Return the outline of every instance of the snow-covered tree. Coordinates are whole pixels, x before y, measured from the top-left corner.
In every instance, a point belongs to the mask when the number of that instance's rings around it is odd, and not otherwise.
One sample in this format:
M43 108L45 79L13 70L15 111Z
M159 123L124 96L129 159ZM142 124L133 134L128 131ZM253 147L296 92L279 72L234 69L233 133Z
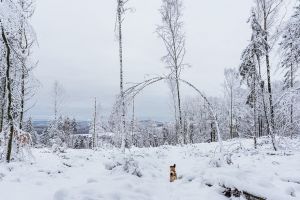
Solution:
M71 127L72 133L73 135L78 133L78 124L75 118L74 117L71 123Z
M63 121L62 134L63 132L62 138L61 138L64 143L69 147L71 147L71 138L73 134L73 131L72 122L69 117L66 117Z
M120 72L120 94L119 96L117 105L120 110L119 115L120 113L120 121L121 123L119 127L119 131L121 136L121 150L124 154L125 152L126 138L127 137L126 126L126 109L124 93L124 81L123 72L124 74L123 65L123 40L122 27L126 12L133 9L131 9L126 7L126 3L127 4L129 0L117 0L117 16L116 31L118 39L119 45L119 52Z
M270 54L274 46L274 44L278 36L278 31L276 26L278 23L278 19L280 10L283 0L254 0L255 4L254 11L257 21L264 33L264 41L265 45L262 46L264 51L265 62L267 77L267 88L269 104L270 114L270 124L272 127L273 130L275 126L274 117L274 109L272 93L271 71Z
M101 107L100 104L97 104L97 100L95 98L94 106L93 117L91 123L90 121L89 130L89 134L91 135L92 139L92 148L95 149L98 147L103 147L103 145L106 139L107 139L105 136L105 132L103 126L102 115L101 117L100 111ZM111 137L110 139L112 139Z
M28 92L26 87L26 83L29 77L29 72L33 66L30 59L31 52L31 48L35 41L35 35L28 19L32 16L34 9L34 4L29 0L2 0L0 3L0 28L1 33L0 42L1 46L0 50L1 76L1 104L0 129L8 137L6 157L7 162L10 162L12 155L12 150L14 145L18 145L17 134L24 134L18 129L22 128L23 117L24 119L25 96Z
M34 127L32 122L32 118L31 117L25 122L24 127L24 131L30 134L33 145L34 145L38 144L37 133Z
M236 113L238 101L238 96L241 89L241 85L239 77L239 74L237 70L230 68L232 69L225 69L224 73L225 79L225 85L224 83L225 91L225 97L227 101L227 104L229 108L229 126L230 138L233 138L237 136L236 123L237 125L237 113Z
M276 149L276 145L275 138L272 125L269 119L272 118L273 109L272 96L269 90L270 104L270 115L268 114L265 102L264 82L262 81L261 70L261 58L268 53L266 47L268 44L266 40L266 36L267 32L262 28L257 19L257 15L253 10L250 20L252 32L250 44L246 48L242 54L241 60L242 62L239 69L241 77L246 83L249 89L249 94L247 98L247 103L253 110L253 127L252 131L255 144L256 146L256 139L258 135L258 121L260 114L257 114L263 104L263 109L265 112L265 116L268 128L268 132L271 136L274 149ZM261 96L262 102L258 101Z
M35 9L35 5L33 0L19 0L18 2L22 12L21 25L19 32L20 41L19 42L19 48L22 55L20 58L21 66L20 82L20 86L21 91L19 97L20 95L20 102L19 106L20 111L19 122L19 128L22 129L22 126L25 112L26 100L28 100L28 97L32 96L32 90L34 87L33 82L34 84L34 79L32 73L31 75L33 69L36 65L31 58L33 45L35 44L36 40L35 32L34 31L30 24L28 24L28 20L33 16Z
M184 34L182 17L183 17L182 11L183 9L183 5L181 0L162 0L162 5L160 9L162 24L157 27L157 32L160 38L162 39L166 49L167 53L162 59L162 60L170 70L170 76L172 77L171 84L171 88L174 99L174 103L176 103L175 109L175 114L178 115L178 119L176 119L176 130L178 130L179 140L180 144L186 143L186 139L183 127L182 109L181 105L180 86L179 81L183 68L187 65L184 61L185 53L186 53L185 46L185 36ZM174 85L172 81L174 81Z
M295 89L299 86L297 79L296 79L300 64L300 58L299 60L300 52L300 7L299 5L294 8L294 13L288 21L286 25L282 34L282 38L280 43L281 61L281 65L280 65L284 72L283 89L285 96L281 100L281 113L285 113L285 115L281 115L280 126L283 127L288 126L288 130L292 133L290 133L292 136L295 131L297 121L294 116L298 114L295 111L296 105L296 101L298 93ZM283 126L283 121L285 125Z

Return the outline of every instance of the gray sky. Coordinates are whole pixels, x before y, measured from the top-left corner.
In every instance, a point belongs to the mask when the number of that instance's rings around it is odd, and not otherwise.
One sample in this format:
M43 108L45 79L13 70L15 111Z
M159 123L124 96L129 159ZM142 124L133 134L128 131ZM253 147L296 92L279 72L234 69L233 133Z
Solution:
M39 46L35 53L39 60L39 65L35 71L35 75L41 83L41 87L35 97L36 104L29 114L35 119L48 119L52 117L51 89L56 79L65 87L66 94L63 105L62 114L84 120L89 119L92 114L93 98L97 97L101 102L104 116L108 114L114 101L115 96L119 91L119 80L118 45L115 38L114 31L116 0L37 0L37 7L32 22L37 34ZM184 0L184 18L187 41L186 47L187 51L186 60L192 67L186 69L183 73L183 78L188 79L208 95L218 96L222 94L223 72L225 67L238 67L242 49L246 46L250 36L249 24L246 23L249 16L252 0ZM129 13L124 24L124 66L126 82L136 82L144 80L146 74L152 75L166 73L167 71L160 59L165 53L162 42L155 33L156 25L160 23L160 16L158 10L161 4L161 0L131 0L129 4L137 10L133 13ZM149 118L161 120L165 120L171 117L169 89L165 83L160 83L145 90L137 99L137 116L141 118ZM183 96L191 96L196 94L183 86Z

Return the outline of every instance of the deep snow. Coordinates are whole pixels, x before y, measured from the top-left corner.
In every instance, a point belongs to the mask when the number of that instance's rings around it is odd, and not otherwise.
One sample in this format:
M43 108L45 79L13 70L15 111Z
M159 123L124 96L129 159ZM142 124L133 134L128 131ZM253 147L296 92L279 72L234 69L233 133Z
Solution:
M272 151L267 139L260 139L258 150L253 150L253 140L242 140L242 149L238 140L224 142L227 151L232 153L231 159L234 164L215 167L213 163L218 151L218 143L190 145L179 147L165 146L157 148L134 148L127 150L125 159L117 149L103 150L74 150L68 149L65 153L57 154L48 149L34 149L33 153L35 157L35 162L15 162L8 164L0 163L0 200L135 200L216 200L229 199L222 194L223 188L218 185L233 187L272 200L293 200L300 199L300 139L290 140L286 138L280 138L281 151L276 152ZM180 179L173 183L169 183L169 166L176 163L177 167L177 172ZM245 199L241 197L231 199ZM213 185L211 188L207 184Z

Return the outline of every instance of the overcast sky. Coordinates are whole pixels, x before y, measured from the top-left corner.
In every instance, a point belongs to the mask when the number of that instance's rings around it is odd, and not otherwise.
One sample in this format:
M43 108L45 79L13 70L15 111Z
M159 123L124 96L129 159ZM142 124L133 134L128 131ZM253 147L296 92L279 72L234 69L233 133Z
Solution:
M29 113L34 119L50 119L53 115L51 97L51 92L54 81L58 80L65 89L66 93L61 113L82 120L88 120L92 117L93 98L97 97L102 106L103 115L108 115L116 95L119 91L119 78L118 45L115 36L114 30L116 15L116 0L37 0L36 12L32 20L38 37L39 47L35 52L40 64L35 70L35 74L41 85L34 99L36 103ZM184 70L183 77L193 83L208 95L213 96L222 96L222 88L224 68L238 67L242 49L246 46L250 36L249 24L246 23L249 16L253 0L184 0L184 19L187 42L186 47L187 51L186 60L192 67ZM156 25L160 23L160 16L158 10L161 4L161 0L131 0L130 5L135 8L135 13L128 13L124 25L124 74L126 82L136 82L144 80L146 75L152 75L166 73L167 71L160 59L166 53L162 43L155 33ZM164 83L160 83L145 90L137 99L137 117L144 119L168 120L171 116L171 104L168 86ZM183 87L183 97L197 95L192 91Z

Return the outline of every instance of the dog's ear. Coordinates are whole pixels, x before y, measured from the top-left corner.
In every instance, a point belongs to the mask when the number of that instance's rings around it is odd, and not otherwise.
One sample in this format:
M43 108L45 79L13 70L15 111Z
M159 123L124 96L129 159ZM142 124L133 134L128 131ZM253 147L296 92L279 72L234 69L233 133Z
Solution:
M176 164L175 163L173 167L176 168Z

